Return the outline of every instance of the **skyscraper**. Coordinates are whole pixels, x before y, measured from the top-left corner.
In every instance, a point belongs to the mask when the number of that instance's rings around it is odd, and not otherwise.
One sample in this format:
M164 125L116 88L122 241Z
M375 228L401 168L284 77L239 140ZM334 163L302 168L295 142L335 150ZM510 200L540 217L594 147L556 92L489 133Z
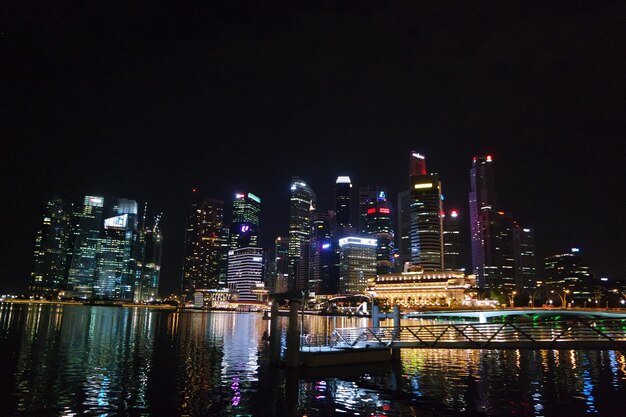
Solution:
M182 291L183 298L188 301L193 300L193 294L198 290L217 289L226 287L226 263L227 237L224 230L224 206L223 201L215 199L202 199L196 191L192 194L194 199L188 211L185 239Z
M247 247L257 247L259 242L259 223L260 217L261 199L253 193L236 193L233 202L233 210L232 221L230 227L229 245L230 249L235 249Z
M388 201L387 192L387 187L376 185L367 185L359 187L359 234L367 234L366 230L367 226L367 210L374 207L381 201Z
M87 195L84 199L82 207L75 214L76 221L75 222L73 255L71 260L69 269L66 296L84 298L91 298L93 293L94 279L96 268L96 255L98 250L103 218L104 197L100 196L91 196Z
M534 232L532 228L518 227L514 228L513 239L515 262L515 280L518 290L522 292L529 292L537 287L536 268L536 261L534 239Z
M340 253L341 258L340 263L339 294L360 294L364 292L367 286L367 282L376 278L376 252L377 244L376 239L352 236L339 239Z
M426 173L426 164L424 155L412 151L410 173L416 175L411 175L409 179L410 189L399 194L399 258L402 263L409 262L418 264L426 271L443 270L443 234L441 184L438 174L432 173Z
M375 238L377 240L376 261L376 274L387 274L391 273L393 265L393 256L395 244L395 240L393 226L393 209L390 202L386 198L386 194L383 190L376 193L376 199L368 203L366 207L365 214L362 218L362 235Z
M584 305L584 301L593 297L594 285L593 275L589 265L582 255L580 248L572 248L570 252L546 257L545 261L546 285L548 290L556 292L561 296L566 297L564 291L569 291L570 297L567 301L574 300L579 305Z
M290 283L289 288L292 290L302 290L307 288L309 276L309 260L311 225L311 212L316 203L316 196L312 189L299 177L294 176L291 181L290 206L289 239L289 279Z
M289 237L284 237L278 236L275 241L275 265L274 269L275 273L274 282L270 289L273 293L283 293L288 291L289 287Z
M43 210L41 225L36 234L34 253L34 263L29 286L29 291L31 295L48 298L55 296L63 286L66 269L66 254L69 241L71 213L60 198L52 197L46 204Z
M157 298L160 279L160 275L163 238L159 227L160 215L156 217L154 224L151 228L146 227L144 219L137 236L138 247L136 251L137 255L136 275L136 279L134 287L134 302L147 302L152 301Z
M251 292L256 288L257 284L263 284L263 249L256 247L247 247L236 249L229 251L228 258L228 287L238 295L238 299L242 301L256 301L257 297Z
M456 210L450 210L443 218L444 261L445 269L448 270L458 270L462 269L460 255L461 250L460 227L460 221L459 212Z
M97 248L95 277L93 289L93 295L95 298L133 300L133 289L135 278L132 249L137 229L137 217L138 209L136 201L120 198L112 198L107 207L103 227Z
M351 192L352 184L349 176L339 176L336 181L336 218L337 226L342 227L352 227L351 218Z
M470 184L471 190L469 194L470 223L471 239L472 265L473 271L477 278L477 285L481 288L490 288L492 279L496 279L497 271L496 259L495 228L496 201L495 184L492 155L473 157L472 167L470 171Z
M330 220L330 214L324 210L316 209L311 212L311 219L312 225L311 230L309 266L309 291L319 294L331 294L333 286L331 282L333 278L332 272L335 260L335 254L333 250Z

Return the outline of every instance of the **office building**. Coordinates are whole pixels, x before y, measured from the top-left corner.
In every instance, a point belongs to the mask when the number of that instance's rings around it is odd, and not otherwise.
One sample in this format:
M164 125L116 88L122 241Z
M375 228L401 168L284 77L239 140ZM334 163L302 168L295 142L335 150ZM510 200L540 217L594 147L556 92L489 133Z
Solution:
M106 214L97 247L95 276L93 288L93 297L100 299L133 300L133 288L135 280L135 260L133 254L133 243L136 236L138 207L136 201L115 197L110 199L106 209Z
M34 263L29 285L29 293L36 297L51 298L56 296L64 284L66 269L66 256L70 237L71 209L65 205L59 197L52 197L44 206L41 218L41 224L36 234L34 252Z
M100 234L103 223L104 196L91 196L87 195L84 199L82 206L74 214L74 225L72 240L73 241L72 256L69 265L67 284L66 297L73 297L87 299L92 297L96 267L96 257L100 241Z
M367 219L367 214L368 210L375 206L380 202L388 201L387 194L387 187L376 185L367 185L359 187L359 234L369 234L366 230L368 228Z
M437 173L421 173L426 171L425 155L412 151L411 158L410 172L416 175L411 175L409 179L410 190L399 193L398 201L399 211L399 261L403 264L407 262L418 264L426 271L444 270L443 245L443 234L441 182Z
M568 302L573 301L575 306L583 306L585 301L593 298L595 283L591 269L587 261L583 258L582 251L578 248L572 248L570 252L549 256L545 258L544 262L546 278L546 286L549 292L547 296L553 298L556 304L560 297L566 298Z
M261 199L253 193L236 193L233 202L232 222L230 226L229 245L230 249L237 249L247 247L257 247L259 244L259 226L261 203Z
M318 294L329 294L336 293L337 283L332 282L334 276L332 271L336 262L336 255L333 249L333 241L331 231L331 215L325 210L316 209L311 211L311 234L310 245L309 268L309 291ZM335 292L331 292L334 288Z
M452 270L456 271L463 270L461 263L461 249L460 226L460 218L458 210L449 210L443 217L443 231L444 253L444 260L445 270Z
M274 260L274 272L273 285L270 285L270 293L286 293L289 289L289 237L284 237L278 236L275 241Z
M264 273L263 268L264 263L263 256L263 249L256 247L246 247L244 248L236 249L229 251L228 256L228 279L227 277L228 288L235 293L235 296L238 301L255 301L259 298L252 292L257 288L259 284L263 285L263 277Z
M148 302L153 301L158 297L158 293L160 278L163 238L159 225L161 215L157 216L153 226L149 228L145 226L145 210L144 213L144 220L137 235L137 249L136 278L134 288L134 302Z
M299 177L294 176L291 181L290 192L290 211L289 234L289 288L292 290L304 290L308 288L309 274L309 260L311 225L311 212L316 204L316 196L312 189Z
M363 220L362 235L377 239L376 262L376 275L391 273L393 268L393 257L395 245L395 236L393 228L393 216L392 218L393 209L390 202L386 200L385 193L381 192L375 201L368 204Z
M339 294L345 295L350 294L362 294L366 289L368 281L376 278L376 255L377 243L376 239L356 236L349 236L338 240L340 256Z
M470 188L469 199L472 267L477 279L477 284L480 288L489 289L495 285L491 282L497 280L498 270L496 263L496 254L495 229L497 222L495 218L497 213L493 159L491 155L474 157L470 171Z
M534 236L534 229L517 226L513 231L513 249L515 260L515 280L517 289L521 293L528 293L537 288L536 267L536 262Z
M224 224L224 202L217 199L201 198L196 190L192 196L193 200L188 210L185 238L183 272L182 283L182 299L189 302L193 300L193 295L197 290L206 289L215 289L224 288L226 284L227 252L228 248L227 233Z
M349 176L339 176L336 181L335 189L336 197L336 223L338 227L345 227L352 228L351 215L351 202L352 184Z

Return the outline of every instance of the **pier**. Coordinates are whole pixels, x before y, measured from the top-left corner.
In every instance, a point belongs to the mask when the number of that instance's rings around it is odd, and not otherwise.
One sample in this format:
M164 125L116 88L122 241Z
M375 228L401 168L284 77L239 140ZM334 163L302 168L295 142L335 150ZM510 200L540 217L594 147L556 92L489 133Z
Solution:
M290 312L285 365L289 367L304 367L332 366L393 361L399 359L401 349L582 349L592 350L626 349L626 314L622 312L568 310L532 310L457 311L401 314L398 305L389 313L381 313L376 307L372 310L372 327L338 328L329 335L298 334L298 303L293 301ZM434 319L457 319L444 323L405 325L401 325L401 318L418 318ZM280 363L279 341L275 332L277 325L273 324L271 346L273 363ZM393 319L393 326L380 326L380 321L387 318ZM275 324L279 318L275 309L272 315ZM488 322L496 318L501 322Z

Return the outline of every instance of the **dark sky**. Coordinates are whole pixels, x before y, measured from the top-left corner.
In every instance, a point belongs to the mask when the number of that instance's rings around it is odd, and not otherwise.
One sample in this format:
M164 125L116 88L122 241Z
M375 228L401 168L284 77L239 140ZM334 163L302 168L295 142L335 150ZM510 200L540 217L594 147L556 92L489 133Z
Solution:
M427 153L429 170L440 173L448 207L461 209L467 221L470 164L472 155L490 153L494 156L500 207L513 212L522 224L535 227L539 257L581 246L598 276L625 277L626 205L626 2L530 2L300 1L157 2L51 2L7 1L0 10L0 113L0 292L25 290L32 263L32 247L45 193L56 192L69 201L79 202L84 194L102 193L149 202L152 213L162 211L165 240L162 293L179 288L186 204L190 188L196 186L207 196L230 200L235 191L251 191L263 198L262 239L265 246L287 229L289 180L295 174L311 184L325 207L330 209L336 175L350 175L355 185L370 183L386 184L394 194L406 187L408 151L414 149Z

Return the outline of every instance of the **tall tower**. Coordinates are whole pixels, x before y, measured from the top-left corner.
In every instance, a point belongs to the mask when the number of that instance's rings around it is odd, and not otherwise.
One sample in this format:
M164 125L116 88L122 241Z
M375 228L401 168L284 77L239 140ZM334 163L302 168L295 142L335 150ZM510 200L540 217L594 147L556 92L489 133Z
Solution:
M515 280L517 288L523 291L527 292L537 287L535 250L534 239L534 231L532 228L520 227L514 228L513 239L515 262Z
M426 173L426 160L423 154L411 151L410 167L409 190L399 193L399 254L401 263L409 262L418 264L426 271L443 270L443 234L441 184L438 174L432 173Z
M366 230L368 226L367 223L367 210L375 206L380 202L387 201L387 187L376 185L367 185L359 187L359 234L367 234Z
M289 236L289 289L294 290L302 290L307 288L309 277L309 249L311 230L311 212L316 203L316 196L312 189L299 177L294 176L291 180Z
M376 278L376 252L377 244L376 239L349 236L339 240L340 252L340 267L339 290L339 294L360 294L364 292L367 286L368 280Z
M368 203L365 210L365 214L362 218L362 235L369 236L377 239L376 262L376 274L387 274L391 273L393 265L393 256L395 244L392 213L393 209L390 202L386 200L386 194L383 190L376 193L376 198Z
M69 240L71 214L65 206L60 198L54 196L46 204L43 210L41 226L36 235L34 253L34 263L29 285L29 291L32 295L49 298L57 294L62 287L64 282L67 247Z
M336 222L339 227L352 227L351 218L351 192L352 184L349 176L339 176L336 181Z
M283 293L289 291L289 237L284 237L278 236L275 241L275 248L274 252L275 258L275 265L274 269L275 273L274 282L271 289L272 289L274 293Z
M460 221L459 212L456 210L449 210L443 218L444 263L446 270L458 270L462 269L460 255L461 248L460 229Z
M147 302L152 301L157 298L160 279L160 275L162 251L163 237L159 227L160 215L155 218L154 225L150 228L146 227L145 220L142 223L138 235L141 236L140 242L141 248L136 252L138 253L136 278L134 292L134 302ZM146 214L144 211L144 220Z
M122 198L111 198L106 208L106 214L96 256L96 268L93 294L95 298L132 300L135 275L133 253L134 242L137 229L137 220L138 206L136 201Z
M225 267L225 261L227 238L224 233L224 204L222 200L214 199L204 199L199 196L198 192L194 190L192 203L188 210L184 252L183 276L181 294L186 301L192 301L194 292L201 289L213 289L224 288L226 284Z
M257 247L259 240L259 226L261 199L253 193L236 193L233 202L233 212L232 221L230 227L230 249L235 249L247 247Z
M254 301L258 299L253 292L257 285L263 284L263 268L264 264L263 257L263 249L258 247L243 247L245 248L236 249L229 251L228 258L229 259L228 276L227 280L229 289L236 291L239 300L244 301Z
M497 278L495 235L496 198L493 159L491 155L473 157L472 167L470 171L470 189L469 198L470 220L472 263L473 271L477 278L477 285L481 288L490 288L490 281Z
M104 200L103 196L88 196L84 197L83 205L75 214L75 222L73 255L71 259L68 275L67 291L66 295L75 297L86 298L92 298L96 266L96 256L100 240L100 232L102 228Z
M572 248L570 252L549 256L544 259L546 278L546 285L549 290L557 292L563 295L564 290L568 290L571 295L571 299L575 300L578 304L576 305L584 304L584 301L593 297L594 285L594 279L589 265L583 256L579 248ZM559 299L555 294L554 298Z
M318 294L332 294L332 271L335 254L333 250L330 220L330 216L328 212L324 210L316 209L311 212L311 221L312 225L311 230L309 268L309 290Z

